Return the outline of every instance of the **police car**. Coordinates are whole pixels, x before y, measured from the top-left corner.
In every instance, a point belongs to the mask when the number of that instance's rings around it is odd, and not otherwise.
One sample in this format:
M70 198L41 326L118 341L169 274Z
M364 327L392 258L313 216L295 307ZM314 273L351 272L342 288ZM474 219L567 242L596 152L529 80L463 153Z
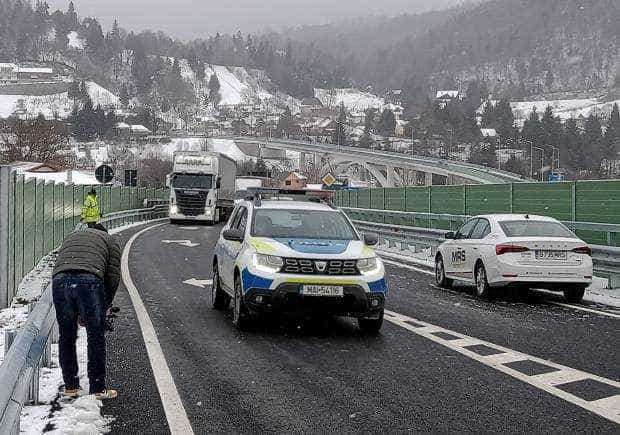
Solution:
M242 330L256 314L283 313L302 316L311 315L337 315L357 318L360 329L369 332L378 332L382 325L385 301L388 290L383 264L371 247L377 243L377 236L370 234L360 235L345 214L317 196L314 192L256 189L252 198L239 202L220 236L213 257L212 305L214 309L223 310L233 301L233 324Z
M539 288L557 291L563 291L566 299L572 302L578 302L583 298L586 288L592 283L593 267L590 247L561 223L550 217L511 214L477 216L467 221L456 233L450 232L446 234L446 241L439 247L435 260L435 271L436 281L439 286L445 288L451 287L455 280L475 284L477 297L488 297L495 287L513 286L517 288Z

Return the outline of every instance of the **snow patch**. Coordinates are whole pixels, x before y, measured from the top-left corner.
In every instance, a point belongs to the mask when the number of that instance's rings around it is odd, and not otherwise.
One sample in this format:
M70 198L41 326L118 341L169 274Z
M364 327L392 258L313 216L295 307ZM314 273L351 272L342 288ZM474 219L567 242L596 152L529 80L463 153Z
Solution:
M84 39L79 36L77 31L72 31L67 34L68 42L68 46L77 50L82 50L85 48L86 42Z
M510 104L518 127L522 127L525 120L529 118L534 108L541 118L547 107L551 106L553 110L554 116L559 116L563 122L571 118L577 118L582 117L586 118L592 114L601 117L608 117L612 110L614 104L620 104L620 100L606 102L602 102L597 99L569 99L565 100L551 100L518 102L511 102Z
M339 106L342 102L348 110L355 110L362 111L371 108L379 109L385 106L385 100L382 98L368 92L364 92L356 89L320 89L316 88L314 92L315 97L320 100L324 106L333 108Z

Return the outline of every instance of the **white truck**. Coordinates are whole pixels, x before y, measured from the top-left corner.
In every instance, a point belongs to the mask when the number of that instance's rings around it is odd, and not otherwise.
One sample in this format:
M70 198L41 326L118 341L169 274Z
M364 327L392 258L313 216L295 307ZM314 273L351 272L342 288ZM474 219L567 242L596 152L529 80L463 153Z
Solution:
M236 182L236 162L223 154L206 151L179 151L174 154L173 172L167 178L167 184L170 190L170 203L169 216L171 224L181 221L202 221L212 224L225 220L230 214L234 206Z

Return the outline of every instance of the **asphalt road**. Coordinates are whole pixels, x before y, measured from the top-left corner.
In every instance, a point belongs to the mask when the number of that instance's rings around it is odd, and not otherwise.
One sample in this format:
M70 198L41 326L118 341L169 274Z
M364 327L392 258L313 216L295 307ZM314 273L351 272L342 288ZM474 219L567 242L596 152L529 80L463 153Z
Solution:
M618 432L620 426L599 415L422 336L392 322L386 322L379 336L361 335L354 321L338 318L320 319L301 322L289 319L275 320L241 334L232 327L230 313L214 312L209 306L209 289L182 283L191 279L211 279L211 253L219 232L219 227L182 227L165 224L144 233L135 242L129 256L130 273L146 306L194 433L325 432L515 432ZM432 277L423 272L388 266L390 289L387 309L445 329L615 381L619 380L620 319L553 305L552 298L534 293L524 296L504 295L493 301L477 301L465 288L447 291L434 288ZM115 332L108 337L108 384L121 392L118 400L105 405L104 413L115 418L112 424L113 433L168 433L168 427L137 320L125 289L120 288L116 303L123 308ZM620 394L620 390L599 385L577 385L578 394L589 400ZM188 240L201 245L190 247L162 240ZM136 229L121 235L125 242Z

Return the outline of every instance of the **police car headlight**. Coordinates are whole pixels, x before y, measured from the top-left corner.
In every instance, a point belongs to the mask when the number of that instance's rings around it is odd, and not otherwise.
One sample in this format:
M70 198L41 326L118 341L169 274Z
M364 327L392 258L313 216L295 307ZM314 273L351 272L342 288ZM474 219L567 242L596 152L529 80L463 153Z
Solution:
M178 207L175 205L171 205L170 208L170 213L173 214L177 214L178 212Z
M282 258L275 256L268 255L262 254L254 254L253 259L253 264L255 268L261 271L269 273L274 273L279 272L284 264Z
M371 274L377 272L379 269L381 264L380 261L377 257L372 257L374 258L361 259L357 261L357 267L359 271L363 274Z

